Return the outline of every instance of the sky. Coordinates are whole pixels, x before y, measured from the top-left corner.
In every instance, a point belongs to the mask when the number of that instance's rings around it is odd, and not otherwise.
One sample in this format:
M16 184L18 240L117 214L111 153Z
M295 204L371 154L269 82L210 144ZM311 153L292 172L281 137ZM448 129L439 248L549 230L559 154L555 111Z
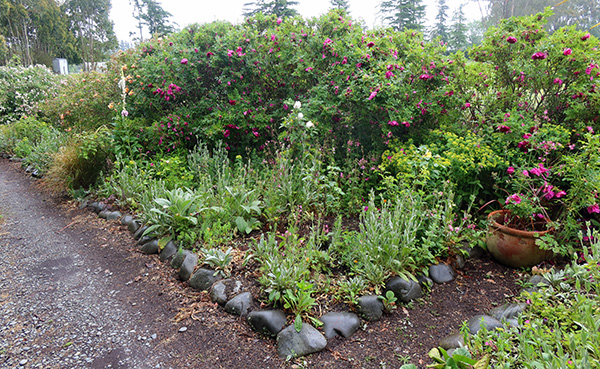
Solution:
M173 16L170 20L178 24L180 30L193 23L207 23L217 20L226 20L236 24L243 20L242 12L245 3L251 0L163 0L160 5ZM114 22L116 35L119 40L130 40L129 32L137 32L136 23L133 17L133 8L128 0L112 0L111 18ZM363 20L368 27L372 28L381 24L380 20L376 18L376 14L380 0L349 0L351 18L359 20ZM300 3L295 7L303 17L315 17L325 13L330 9L330 0L296 0ZM479 11L475 3L464 0L467 4L464 9L468 18L475 19L480 17ZM424 0L427 11L427 17L431 24L437 12L436 5L437 0ZM453 10L460 5L464 1L447 0L447 4L450 8L449 17ZM145 33L144 38L149 36Z

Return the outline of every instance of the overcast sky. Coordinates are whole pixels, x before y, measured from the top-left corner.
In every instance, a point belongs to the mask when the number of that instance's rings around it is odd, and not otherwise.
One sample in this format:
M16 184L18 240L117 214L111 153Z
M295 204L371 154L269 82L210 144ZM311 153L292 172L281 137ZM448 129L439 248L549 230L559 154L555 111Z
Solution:
M243 19L242 15L243 5L251 0L164 0L160 2L164 9L174 16L170 19L177 23L181 29L190 24L197 23L207 23L216 20L226 20L237 24ZM137 32L136 24L132 14L134 9L130 4L130 0L112 0L111 18L115 25L115 32L119 40L129 40L129 32ZM371 28L382 23L376 17L380 0L349 0L351 18L364 20L367 26ZM330 0L298 0L299 5L295 7L303 17L315 17L327 12L330 7ZM427 18L433 20L437 12L436 6L437 0L425 0L427 11ZM468 17L474 19L480 17L479 10L474 3L470 2L464 10ZM467 4L468 0L446 0L450 8L449 18L454 8L458 7L462 2ZM145 33L144 38L149 36Z

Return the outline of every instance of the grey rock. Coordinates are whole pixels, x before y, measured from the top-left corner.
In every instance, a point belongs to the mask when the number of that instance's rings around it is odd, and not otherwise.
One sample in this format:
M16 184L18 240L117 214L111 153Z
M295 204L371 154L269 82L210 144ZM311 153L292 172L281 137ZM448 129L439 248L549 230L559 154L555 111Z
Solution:
M469 258L481 258L486 252L483 248L477 245L472 246L474 247L466 247L465 250L467 250Z
M114 220L118 219L122 217L122 213L118 211L113 211L108 214L106 219L109 220Z
M505 322L511 327L518 328L519 326L518 319L514 318L510 318L505 320Z
M133 219L128 223L127 224L127 228L130 233L135 234L140 227L141 225L140 221L135 219Z
M392 291L397 299L405 303L407 303L414 299L418 298L422 296L422 290L421 285L413 280L406 280L400 277L394 277L387 282L385 288L386 291Z
M277 351L279 356L283 358L292 357L300 357L323 350L327 344L326 338L316 329L309 324L303 322L300 332L296 331L293 325L282 330L277 336Z
M378 296L368 295L358 298L358 310L365 320L374 321L381 319L383 314L384 306L380 300Z
M134 234L134 238L135 240L139 240L148 227L149 226L141 226Z
M184 260L188 255L192 254L192 252L188 250L179 250L174 256L172 260L171 261L171 267L175 269L179 269L181 266Z
M211 301L218 303L220 305L224 305L231 297L236 295L240 292L242 285L241 281L229 279L225 279L212 284L212 288L210 290Z
M527 305L525 303L511 304L506 304L502 305L495 308L490 311L489 315L501 321L503 320L507 320L518 317L525 309Z
M449 335L441 339L438 345L446 350L458 348L464 346L464 338L462 334L460 333L456 333Z
M279 310L260 310L250 312L247 319L249 324L253 330L265 336L272 337L276 337L279 332L283 329L286 323L286 316L284 312Z
M467 326L468 324L470 334L475 335L481 328L483 326L489 331L504 327L503 324L498 320L488 315L476 315L467 321Z
M137 242L138 245L142 245L148 242L154 238L148 235L140 238Z
M224 310L229 313L235 315L242 316L246 316L250 310L252 303L252 296L250 292L244 292L234 297L225 304Z
M466 261L463 255L456 255L455 258L452 263L455 269L461 270L465 267Z
M547 286L551 285L549 283L543 276L539 275L534 275L532 276L531 276L527 283L531 286L524 289L524 291L529 292L537 291L540 287L541 286Z
M174 256L177 253L178 249L177 245L172 241L169 241L159 253L159 258L161 262L163 262Z
M326 338L331 338L340 336L347 338L353 335L358 329L360 325L360 319L356 314L343 312L331 312L322 316L320 320L323 324L323 331Z
M180 267L179 276L183 282L189 280L192 275L197 264L199 258L197 254L190 252L184 259Z
M111 213L111 212L107 210L103 210L99 212L98 217L102 218L103 219L107 219L109 214Z
M199 268L189 279L189 283L192 288L203 291L208 289L216 282L221 279L221 276L213 270L203 268Z
M142 245L141 250L143 253L148 254L158 254L159 250L158 241L157 239L153 239Z
M123 225L127 225L131 222L133 221L133 217L130 215L127 214L123 215L120 221L120 224Z
M417 281L421 287L422 288L431 288L433 284L433 280L427 276L423 274L420 274L416 276Z
M448 282L453 281L456 277L456 273L453 268L447 265L442 263L443 264L431 265L429 268L429 277L435 282L439 284Z

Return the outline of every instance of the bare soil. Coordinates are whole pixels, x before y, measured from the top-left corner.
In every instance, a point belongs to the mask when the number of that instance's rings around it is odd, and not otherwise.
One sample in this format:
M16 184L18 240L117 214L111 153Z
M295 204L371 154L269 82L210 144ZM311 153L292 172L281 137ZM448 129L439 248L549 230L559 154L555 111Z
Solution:
M352 338L330 340L325 351L287 362L277 356L275 341L261 337L252 331L244 319L229 315L210 301L207 294L194 291L176 278L176 272L153 256L144 255L139 252L131 235L118 222L101 220L88 209L81 209L65 200L49 197L21 169L18 163L0 160L0 306L2 328L0 335L6 345L0 347L0 367L13 367L23 360L28 360L22 367L165 368L276 368L297 367L320 368L395 368L408 361L424 368L430 361L426 354L441 338L458 330L462 322L509 300L518 292L519 272L494 263L487 255L477 259L469 259L455 281L434 287L423 298L399 307L380 321L366 323ZM90 319L86 311L94 307L96 324L107 328L93 339L64 341L69 328L52 327L58 316L67 316L73 325L80 326ZM36 319L16 314L28 304L47 307ZM30 350L23 350L23 332L33 325L38 334L25 340ZM136 329L147 336L124 334ZM80 363L72 357L86 356L88 361ZM74 335L88 337L86 330ZM65 283L73 278L79 283Z

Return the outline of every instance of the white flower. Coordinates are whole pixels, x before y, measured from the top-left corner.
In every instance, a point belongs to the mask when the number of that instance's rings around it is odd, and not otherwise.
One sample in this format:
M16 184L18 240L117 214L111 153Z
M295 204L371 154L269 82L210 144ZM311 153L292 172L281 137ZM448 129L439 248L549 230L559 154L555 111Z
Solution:
M314 123L312 121L308 121L306 124L306 128L310 128L314 127Z
M295 110L300 109L302 105L300 101L296 101L293 106L293 107Z
M303 119L304 116L303 113L298 113L298 119Z

